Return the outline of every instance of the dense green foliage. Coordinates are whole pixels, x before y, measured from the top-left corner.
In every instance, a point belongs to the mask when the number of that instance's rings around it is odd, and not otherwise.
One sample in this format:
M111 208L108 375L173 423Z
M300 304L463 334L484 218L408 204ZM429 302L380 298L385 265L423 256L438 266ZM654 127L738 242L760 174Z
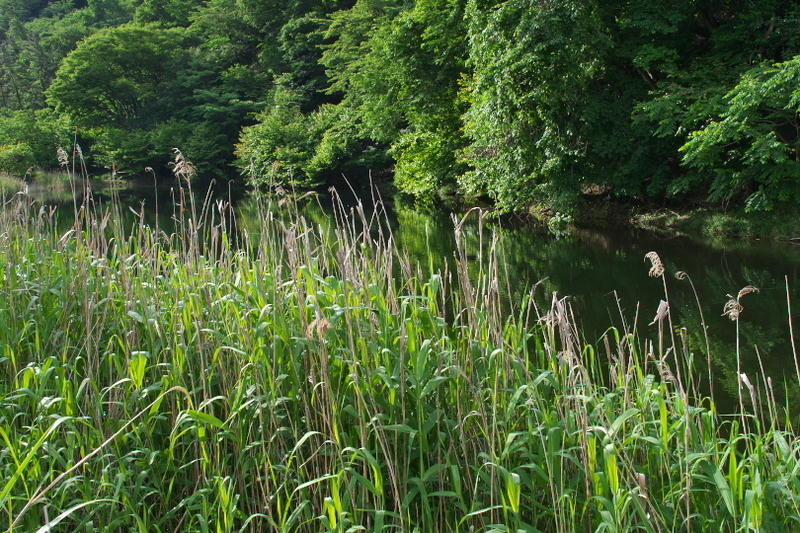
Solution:
M91 165L139 175L147 165L166 175L162 162L176 145L197 162L203 176L226 176L235 164L253 185L322 185L345 176L352 181L367 181L369 174L392 175L398 188L421 199L449 193L492 199L501 210L519 209L538 201L569 208L583 191L606 191L622 198L737 203L755 211L798 199L798 59L800 52L800 8L794 0L629 1L566 0L558 3L525 0L292 0L283 2L246 0L3 0L0 4L0 107L3 113L22 112L41 118L35 139L1 139L5 152L0 169L19 174L23 166L53 167L56 159L39 148L75 128Z
M772 208L776 201L800 202L800 55L787 62L761 66L745 73L738 84L726 96L727 104L720 117L692 135L691 139L684 147L688 164L716 173L711 188L716 197L730 198L736 191L745 188L751 191L746 204L754 208Z
M692 143L709 124L726 118L736 104L733 89L746 84L761 95L771 91L769 79L748 74L756 63L767 71L775 61L790 61L800 50L796 21L800 12L794 2L598 2L465 1L373 2L366 0L331 15L321 63L327 67L327 94L341 99L316 105L311 95L295 92L294 119L276 109L260 117L261 124L245 130L238 150L242 159L254 163L255 182L291 180L301 184L324 180L323 171L345 166L379 164L378 156L390 156L396 185L402 190L421 197L446 190L491 197L501 209L517 209L537 200L567 206L589 187L633 198L703 198L745 202L751 208L767 208L793 197L795 184L792 156L797 136L787 125L780 126L784 137L778 144L765 140L775 128L751 127L750 150L719 136L704 135L704 149L730 155L722 159L699 158ZM750 100L751 116L773 112L777 118L794 116L791 81L785 80L786 95L774 102ZM292 136L281 140L273 133L285 129L308 134L300 149ZM726 178L728 160L740 162L734 178ZM285 101L287 88L274 101Z
M292 203L262 205L253 225L236 227L224 201L198 213L182 188L172 236L142 223L125 229L119 205L95 213L90 200L75 209L75 225L58 231L56 219L17 196L0 217L0 460L3 526L10 533L39 531L270 532L424 531L429 532L673 532L793 531L800 521L800 441L788 416L754 375L740 379L741 414L722 418L697 388L705 369L694 368L686 339L671 336L668 314L652 342L635 330L609 331L604 351L582 344L563 299L541 313L530 296L512 302L513 312L505 314L495 238L456 227L457 270L423 277L397 251L380 219L337 214L330 229L297 216ZM467 256L482 257L473 270L467 267ZM178 158L177 169L189 178L185 160Z

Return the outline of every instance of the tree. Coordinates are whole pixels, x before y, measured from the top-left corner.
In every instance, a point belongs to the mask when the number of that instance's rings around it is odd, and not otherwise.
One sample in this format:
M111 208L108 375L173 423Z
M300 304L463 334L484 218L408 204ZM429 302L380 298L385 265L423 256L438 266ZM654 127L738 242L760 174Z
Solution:
M713 122L718 122L729 107L727 95L754 65L785 61L800 51L800 32L797 21L800 16L800 4L790 0L755 0L751 2L732 4L723 0L700 3L684 0L675 4L660 7L664 22L660 24L651 16L636 16L637 26L628 25L621 33L620 43L636 44L633 60L641 77L650 87L649 94L639 98L633 116L633 123L644 130L639 145L656 146L660 140L663 146L651 160L670 162L669 174L661 179L654 193L666 192L669 196L681 198L706 196L711 201L749 196L745 190L754 185L736 184L712 170L712 166L700 161L709 155L687 156L687 147L681 148L693 135ZM646 11L659 2L630 4ZM647 42L648 35L659 32L659 39ZM726 172L733 171L729 165Z
M319 183L323 175L340 176L340 172L358 166L363 154L368 159L374 155L368 148L369 141L361 129L362 121L356 109L362 97L350 88L350 75L359 67L352 63L367 49L361 47L371 30L381 19L382 8L370 0L360 0L351 9L335 11L328 21L317 16L328 9L323 3L290 3L286 13L296 13L301 4L307 9L314 6L317 11L288 19L278 33L276 56L271 59L277 74L266 108L257 118L259 123L243 130L237 149L240 163L255 184L278 182L307 185ZM274 19L256 9L257 20L268 28L274 28ZM341 101L350 90L347 100Z
M290 19L281 29L279 35L280 50L282 54L282 68L284 72L281 81L293 90L298 92L301 96L303 109L308 112L316 109L324 103L331 101L330 96L326 93L328 82L325 72L325 67L320 62L323 47L330 44L330 39L325 38L325 30L328 22L315 14L309 14L301 17Z
M14 176L21 177L25 176L28 172L35 164L33 151L27 143L18 142L14 144L0 144L0 171L7 172Z
M282 94L294 94L293 108L274 106L260 117L261 124L245 130L238 152L247 162L259 162L249 168L272 179L317 181L327 174L347 173L352 180L354 173L364 169L385 170L395 159L395 180L402 190L420 196L430 195L445 184L452 184L463 167L455 159L456 151L464 145L460 117L463 106L458 100L459 80L465 64L466 41L463 20L464 0L421 0L412 6L360 0L351 8L333 13L323 36L319 31L321 21L308 16L291 20L281 30L282 47L288 72L281 77ZM320 77L318 63L326 68L327 79ZM325 49L320 60L314 50L315 46ZM306 131L305 140L296 139Z
M592 94L593 84L599 80L604 68L604 57L611 44L598 14L598 7L590 0L569 0L561 2L538 2L530 0L511 0L489 5L485 1L471 0L468 5L470 64L475 71L465 82L464 97L470 106L464 117L464 129L471 142L463 153L463 160L475 169L460 177L460 185L466 193L491 195L503 211L520 208L538 196L556 200L561 192L574 193L592 161L587 158L586 110Z
M46 8L49 3L53 3L52 0L0 0L0 32L4 31L12 20L26 21L36 17Z
M192 15L201 8L205 0L143 0L136 8L134 19L138 24L158 23L165 26L177 26L186 27L190 25Z
M271 104L258 117L258 124L244 129L237 150L240 166L245 169L249 170L251 183L255 185L270 185L277 184L307 186L315 184L313 172L309 171L308 165L322 137L322 130L314 125L314 116L303 114L300 108L301 97L297 92L282 86L276 86L271 99Z
M137 0L88 0L88 4L83 12L87 17L92 25L99 27L116 27L129 22L133 20L134 12L134 4Z
M698 176L714 176L709 180L710 200L728 199L744 193L748 210L767 210L773 208L776 202L800 201L800 55L788 61L761 65L744 73L739 82L725 97L725 106L719 118L710 122L703 128L692 133L688 141L681 149L685 163L702 171ZM688 187L697 184L687 179L681 186Z
M99 31L80 43L78 47L66 57L58 71L54 81L47 91L48 100L57 110L70 116L77 125L84 127L116 126L129 129L154 120L157 116L156 110L163 95L160 91L161 85L173 72L176 63L181 55L182 32L178 29L165 29L149 26L142 27L126 25Z
M0 110L0 145L10 146L24 145L32 159L27 163L26 169L31 166L39 168L53 168L57 166L55 145L68 145L71 139L71 131L67 124L50 110L44 109L35 111L25 110L16 111ZM10 170L7 168L0 168L0 170Z
M44 92L54 78L59 64L76 43L90 32L83 24L69 16L61 19L39 18L24 24L18 20L12 21L0 46L0 106L17 109L36 109L45 107Z
M225 113L245 114L241 105L236 105L236 94L215 93L219 86L219 72L204 73L204 63L191 61L191 50L185 47L185 29L150 26L124 25L101 30L86 39L64 60L47 92L49 102L89 136L92 142L91 161L104 167L135 173L142 172L147 165L158 169L173 148L181 145L203 170L219 175L227 162L220 162L217 145L231 147L234 134ZM214 113L212 107L222 105L225 100L234 102L226 112ZM201 147L209 148L198 136L202 133L215 146L206 153L199 153ZM214 120L218 122L213 128L208 125ZM197 154L189 145L199 148Z
M462 131L461 117L466 107L459 98L460 80L466 70L467 40L464 19L465 0L420 0L411 8L402 11L376 28L366 44L368 50L351 77L351 92L360 95L358 110L365 133L374 141L390 145L388 153L394 160L394 180L400 190L421 197L430 197L443 188L455 185L457 177L468 169L456 160L456 155L466 144Z

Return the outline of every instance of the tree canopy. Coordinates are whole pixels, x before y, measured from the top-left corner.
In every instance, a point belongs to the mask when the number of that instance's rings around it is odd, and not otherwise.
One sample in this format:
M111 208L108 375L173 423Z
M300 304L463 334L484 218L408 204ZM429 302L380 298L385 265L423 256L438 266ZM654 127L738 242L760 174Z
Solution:
M589 189L641 201L694 200L741 203L751 209L767 209L798 198L798 71L800 56L800 5L791 0L652 0L648 2L579 0L291 0L283 2L249 0L0 0L0 110L18 123L23 112L38 138L1 139L7 155L0 159L0 170L18 173L24 164L46 167L56 164L41 148L75 127L95 168L124 168L133 175L167 157L178 144L203 175L223 177L237 169L254 185L320 186L345 175L354 182L374 175L391 178L399 190L425 200L445 193L490 199L501 210L515 210L537 201L568 209Z
M163 82L176 69L175 61L182 52L180 32L152 27L124 25L101 30L82 41L64 60L47 92L49 100L57 111L65 113L80 127L120 126L131 129L141 122L155 118L158 114L147 108L162 103L165 98L163 91Z

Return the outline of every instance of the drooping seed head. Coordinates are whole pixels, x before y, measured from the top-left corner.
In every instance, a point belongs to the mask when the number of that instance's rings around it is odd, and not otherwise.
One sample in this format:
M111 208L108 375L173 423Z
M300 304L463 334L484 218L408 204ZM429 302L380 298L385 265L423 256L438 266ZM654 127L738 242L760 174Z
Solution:
M751 285L749 285L742 288L735 297L729 294L727 295L729 299L726 303L723 310L723 316L728 316L732 321L737 321L744 308L740 301L743 296L747 294L760 292L759 289Z
M649 276L654 277L659 277L664 275L665 270L662 262L659 256L655 251L651 251L645 255L645 260L649 260L651 263L651 267L649 271Z
M729 300L725 304L723 310L723 316L727 316L733 321L737 321L740 315L743 310L743 306L738 302L739 301L728 293Z
M327 319L323 318L318 318L309 323L307 327L305 332L307 338L312 338L315 334L320 340L324 338L327 331L331 329L332 325Z
M57 153L58 159L60 166L65 167L69 164L69 159L68 155L65 151L61 146L57 146Z
M759 292L759 289L751 285L748 285L741 289L737 295L737 300L740 299L745 295L751 293L755 293Z

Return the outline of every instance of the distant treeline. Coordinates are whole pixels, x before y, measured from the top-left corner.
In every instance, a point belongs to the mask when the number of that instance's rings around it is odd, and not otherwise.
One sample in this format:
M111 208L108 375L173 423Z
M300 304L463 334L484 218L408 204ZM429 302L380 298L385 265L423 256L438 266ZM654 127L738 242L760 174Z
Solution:
M502 210L515 210L537 201L564 208L589 189L632 199L727 202L762 210L800 200L800 4L794 0L506 0L0 0L0 170L22 175L33 168L57 166L54 144L80 143L88 167L135 174L149 166L164 174L172 147L180 147L205 176L225 176L234 165L255 185L319 186L345 175L354 182L370 175L392 175L398 189L423 199L445 194L490 198Z

